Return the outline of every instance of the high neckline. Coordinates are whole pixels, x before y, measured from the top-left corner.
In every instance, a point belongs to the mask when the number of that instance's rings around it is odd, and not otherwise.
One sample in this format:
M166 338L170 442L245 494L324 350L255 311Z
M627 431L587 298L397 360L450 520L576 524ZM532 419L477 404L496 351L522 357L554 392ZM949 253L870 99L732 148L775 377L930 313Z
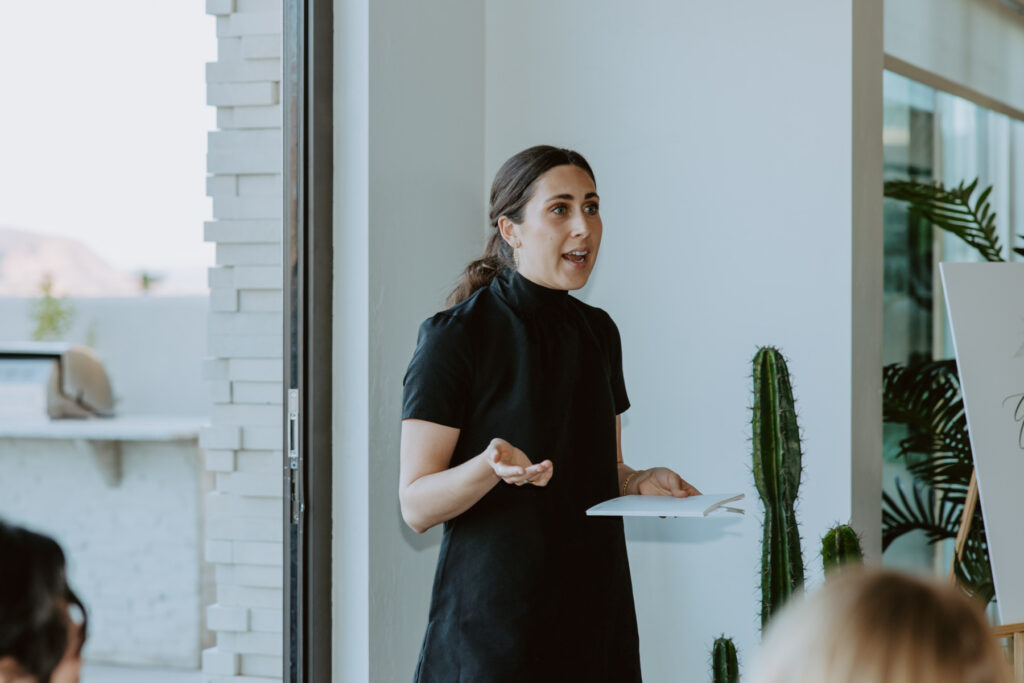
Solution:
M569 292L565 290L549 288L534 282L530 280L517 271L509 269L503 272L500 277L502 289L511 303L518 308L526 310L537 310L552 307L558 307L567 305L570 299Z

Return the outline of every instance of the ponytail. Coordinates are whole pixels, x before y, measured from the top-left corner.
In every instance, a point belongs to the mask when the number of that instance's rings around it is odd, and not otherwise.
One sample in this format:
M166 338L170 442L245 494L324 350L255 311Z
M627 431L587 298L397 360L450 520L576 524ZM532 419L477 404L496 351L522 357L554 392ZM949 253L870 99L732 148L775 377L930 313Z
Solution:
M481 288L486 287L504 270L515 270L511 248L496 229L489 239L482 257L469 263L462 274L456 286L448 296L446 302L447 307L453 306L468 298L472 293Z

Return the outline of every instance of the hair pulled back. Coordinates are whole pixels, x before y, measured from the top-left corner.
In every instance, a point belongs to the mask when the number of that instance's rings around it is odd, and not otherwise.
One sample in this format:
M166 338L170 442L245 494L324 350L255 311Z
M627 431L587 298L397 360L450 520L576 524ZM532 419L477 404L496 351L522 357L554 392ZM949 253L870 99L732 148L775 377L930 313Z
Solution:
M535 181L547 171L558 166L571 165L581 168L596 182L592 169L583 156L573 150L545 145L539 145L524 150L510 157L497 172L491 187L489 218L492 231L488 239L483 256L469 264L462 274L455 288L447 298L446 305L451 306L464 300L477 290L486 286L504 270L515 268L511 246L503 239L498 228L498 221L501 216L505 216L514 223L521 223L523 216L523 210L532 197Z
M63 658L68 644L69 632L66 608L76 605L85 619L85 610L66 582L65 557L59 545L49 537L0 521L0 603L0 659L12 657L25 672L40 681L49 681L54 670ZM81 625L81 640L85 639L85 621Z

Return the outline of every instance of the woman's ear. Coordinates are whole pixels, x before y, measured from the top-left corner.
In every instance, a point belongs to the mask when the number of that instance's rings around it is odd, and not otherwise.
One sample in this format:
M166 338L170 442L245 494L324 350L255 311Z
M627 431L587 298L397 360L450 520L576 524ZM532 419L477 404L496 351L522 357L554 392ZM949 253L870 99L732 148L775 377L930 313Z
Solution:
M498 218L498 229L503 239L513 248L518 248L521 242L517 234L516 225L509 219L503 215Z

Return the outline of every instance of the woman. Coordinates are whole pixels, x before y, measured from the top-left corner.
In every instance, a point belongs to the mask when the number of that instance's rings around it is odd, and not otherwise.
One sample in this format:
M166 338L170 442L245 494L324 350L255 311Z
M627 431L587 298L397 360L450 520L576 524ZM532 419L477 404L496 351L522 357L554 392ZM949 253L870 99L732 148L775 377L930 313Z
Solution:
M86 633L85 613L81 603L66 583L64 555L57 543L48 537L0 522L0 683L77 683L82 662L80 654Z
M770 625L760 651L760 661L754 664L750 683L984 683L1010 683L1011 677L980 607L953 587L891 571L857 570L827 582L824 588L806 600L787 607Z
M470 264L448 302L451 307L424 321L405 380L401 452L400 497L404 520L417 532L445 523L428 623L415 677L417 682L589 681L639 682L638 636L621 518L586 518L586 508L622 494L690 496L699 492L666 467L636 472L622 462L619 415L629 407L622 372L620 338L615 324L603 310L582 303L567 292L584 287L595 265L603 231L594 174L581 155L569 150L540 145L514 155L498 171L491 190L490 222L493 229L484 257Z

